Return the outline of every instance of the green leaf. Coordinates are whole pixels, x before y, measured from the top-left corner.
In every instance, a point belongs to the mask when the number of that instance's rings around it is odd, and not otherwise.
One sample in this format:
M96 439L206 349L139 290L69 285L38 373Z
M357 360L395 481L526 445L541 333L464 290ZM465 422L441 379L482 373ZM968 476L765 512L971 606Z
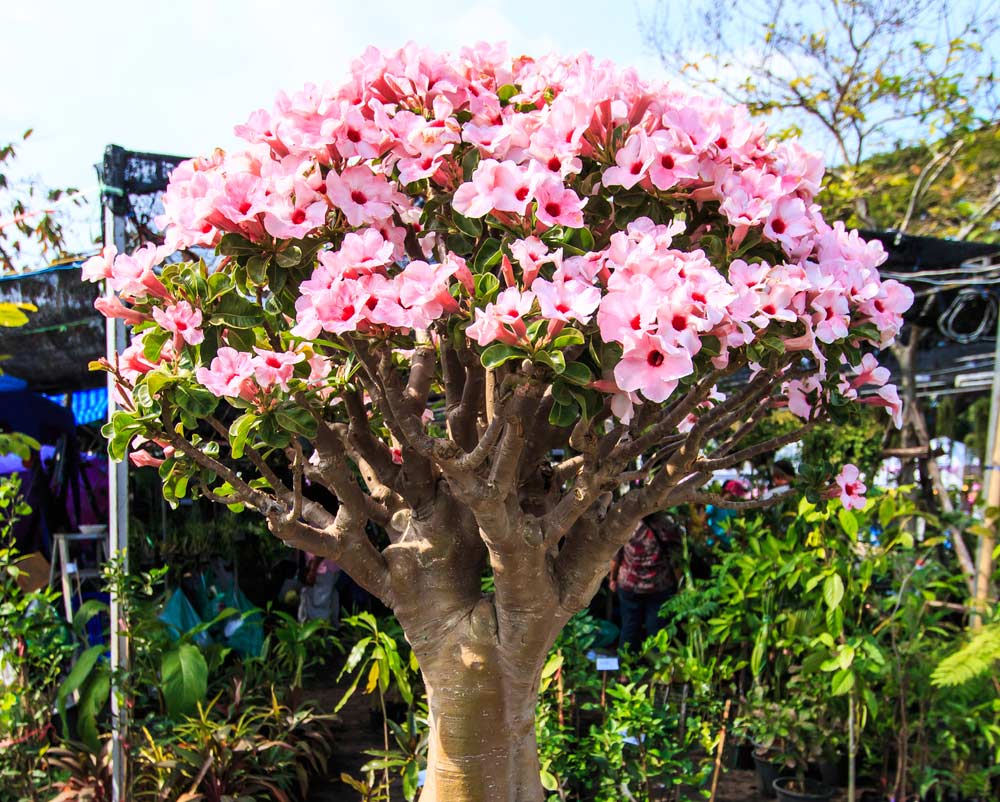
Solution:
M145 358L151 362L155 363L159 362L160 356L164 345L173 335L169 332L161 329L149 330L143 340L143 354Z
M277 252L274 257L275 262L282 268L293 268L301 263L303 256L301 248L295 245L291 245L283 250ZM276 291L280 288L271 288Z
M281 428L311 440L315 438L317 430L317 424L314 418L304 409L277 410L274 414L276 422Z
M99 664L85 686L81 689L79 702L77 706L77 729L81 740L90 749L95 752L100 748L99 730L97 723L98 716L110 699L110 672L105 664Z
M482 223L479 219L469 218L455 212L452 216L456 226L460 232L474 239L479 237L482 232Z
M855 674L851 671L842 669L833 676L831 683L831 689L834 696L838 696L846 694L851 691L855 684Z
M839 574L835 573L827 577L824 582L823 591L824 600L830 609L838 608L843 598L845 590L843 581Z
M557 335L552 344L556 349L562 349L573 346L585 344L584 335L579 331L571 327L566 327Z
M477 300L482 300L488 302L493 300L500 288L500 283L498 278L490 272L475 275L474 281L475 293Z
M105 602L95 599L89 599L80 606L73 617L73 630L83 638L86 625L95 616L108 613L109 608Z
M522 349L502 343L493 343L485 349L481 357L481 362L484 367L488 369L494 369L500 366L509 360L525 356L525 352Z
M234 233L226 233L221 239L218 248L219 253L222 255L235 256L250 253L254 253L259 249L255 245L241 235Z
M67 719L66 712L66 702L69 697L81 688L88 679L98 660L106 652L106 648L102 643L89 648L83 652L74 664L69 674L60 686L57 693L57 708L63 723L64 737L69 738L68 730L66 726Z
M482 273L499 264L500 264L503 255L500 241L492 237L487 239L476 253L473 259L471 268L473 273Z
M571 383L582 386L589 385L593 379L593 375L589 367L585 364L578 362L566 364L561 374L562 378Z
M840 523L846 534L852 538L857 536L859 529L859 525L856 517L852 511L842 507L838 512L838 518Z
M230 293L221 298L211 317L211 322L216 325L223 324L230 328L249 329L261 324L263 320L263 313L259 306L234 293Z
M196 711L198 703L204 701L207 691L207 681L208 669L206 661L197 646L189 643L183 643L165 654L161 662L162 690L169 716L175 720Z
M567 427L573 424L577 420L578 414L578 409L575 403L571 404L566 404L556 401L552 406L548 418L549 422L553 425L561 427Z
M550 368L557 375L562 374L566 368L565 358L561 351L538 351L534 357L534 361L544 364Z
M243 456L246 443L251 430L253 426L258 419L256 415L248 412L237 418L231 425L229 429L229 436L232 456L237 460Z
M504 84L497 89L497 96L502 106L503 105L507 105L513 97L520 94L520 90L516 85L510 84Z
M463 179L467 182L471 181L472 176L479 164L481 156L478 148L472 147L462 158Z
M546 770L542 769L540 772L540 780L544 789L548 791L558 791L558 782L556 777Z
M878 510L878 516L880 525L883 529L892 521L896 513L896 508L894 500L890 497L886 496L880 502Z
M419 778L419 766L415 759L407 762L407 763L402 775L403 793L407 802L411 802L415 799L418 788Z

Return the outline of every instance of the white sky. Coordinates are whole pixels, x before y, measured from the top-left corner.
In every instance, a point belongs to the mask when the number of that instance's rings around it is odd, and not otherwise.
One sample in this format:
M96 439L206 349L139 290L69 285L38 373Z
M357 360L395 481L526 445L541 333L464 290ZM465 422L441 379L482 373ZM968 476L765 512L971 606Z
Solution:
M36 131L18 155L14 176L36 175L47 186L95 187L94 163L100 161L106 144L115 143L132 150L191 156L234 144L232 129L258 107L270 107L276 91L298 89L306 82L341 81L350 61L371 44L387 50L411 41L443 51L482 40L507 41L512 53L586 52L638 68L650 78L663 74L657 58L642 40L639 9L648 9L651 0L556 2L509 0L466 3L448 0L357 2L310 0L38 0L32 4L1 0L3 36L0 45L0 75L5 76L0 109L0 142L15 140L30 126ZM83 217L96 218L94 207Z

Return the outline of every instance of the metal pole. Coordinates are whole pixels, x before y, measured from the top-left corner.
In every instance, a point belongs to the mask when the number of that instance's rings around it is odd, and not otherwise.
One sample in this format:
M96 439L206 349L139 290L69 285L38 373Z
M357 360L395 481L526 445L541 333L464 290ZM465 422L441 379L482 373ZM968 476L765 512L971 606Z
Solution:
M983 478L987 493L987 506L995 508L1000 504L1000 441L997 428L1000 423L1000 305L998 305L996 342L995 344L988 439L983 472ZM993 554L997 528L1000 522L994 521L992 526L993 536L980 536L975 566L974 591L972 607L974 611L970 618L970 627L977 630L982 624L982 616L986 610L990 581L993 569Z
M120 685L121 674L128 670L128 650L127 627L121 619L124 607L113 582L110 589L110 664L112 675L110 706L112 734L112 802L125 802L131 797L127 790L127 735L128 729L127 710ZM128 573L127 543L128 539L128 460L117 463L109 458L109 558L120 560L122 572ZM106 195L104 213L104 243L115 245L121 253L125 248L125 219L115 212L113 200ZM113 364L116 357L126 346L126 334L123 320L109 318L106 322L106 356ZM114 397L114 378L109 372L107 385L109 421L116 408ZM109 169L110 160L106 154L104 182L113 187L122 185ZM115 292L106 284L105 293L111 297Z

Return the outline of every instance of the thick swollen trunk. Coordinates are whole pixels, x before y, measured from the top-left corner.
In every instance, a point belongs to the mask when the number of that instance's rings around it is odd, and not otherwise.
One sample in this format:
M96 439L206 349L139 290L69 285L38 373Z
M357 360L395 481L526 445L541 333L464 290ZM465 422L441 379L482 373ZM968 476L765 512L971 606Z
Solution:
M426 781L419 802L542 802L544 795L540 782L534 723L536 690L523 688L512 678L505 677L503 669L495 662L486 660L470 651L459 660L463 661L438 682L428 678L427 686L431 728Z
M538 688L545 657L570 612L561 607L549 561L543 548L530 549L521 532L495 530L513 546L493 543L488 551L469 512L439 494L436 504L417 515L402 516L398 521L401 536L383 552L393 577L392 607L419 662L427 690L431 729L426 780L419 802L544 802L544 792L541 786L534 726ZM487 559L492 567L496 590L494 594L483 594L480 581Z

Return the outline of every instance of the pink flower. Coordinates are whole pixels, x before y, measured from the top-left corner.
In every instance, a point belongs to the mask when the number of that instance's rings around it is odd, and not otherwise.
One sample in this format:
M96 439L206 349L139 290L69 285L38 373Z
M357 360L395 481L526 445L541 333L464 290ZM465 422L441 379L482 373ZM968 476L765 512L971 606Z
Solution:
M120 318L130 325L134 325L149 320L150 316L125 306L115 294L111 296L99 296L94 302L94 306L105 318Z
M167 248L158 248L150 243L130 255L120 254L114 260L109 281L113 289L126 298L143 298L150 294L165 299L171 297L153 271L153 267L161 263L168 252Z
M156 457L147 450L143 449L134 451L129 454L129 459L132 464L137 467L158 467L164 463L164 459Z
M860 509L864 507L866 502L864 495L868 487L861 481L859 470L855 465L849 463L844 465L840 473L836 478L836 483L840 489L840 499L845 509Z
M82 279L89 282L97 282L110 278L113 273L113 265L117 252L117 247L112 244L104 247L101 254L91 257L82 265Z
M430 265L422 261L412 261L395 280L400 305L410 312L412 327L419 329L426 329L432 321L440 317L446 312L458 311L458 303L449 291L450 279L458 268L458 264L442 265Z
M587 201L582 199L571 189L564 187L561 181L549 179L541 183L535 191L535 197L537 204L536 216L539 221L548 226L560 225L570 228L582 228L584 224L582 210Z
M294 365L306 358L302 353L290 352L276 352L254 347L256 355L251 361L256 379L261 388L267 390L277 384L285 391L289 390L288 381L293 377Z
M639 391L649 400L658 403L665 401L676 389L679 379L693 372L693 362L689 352L665 342L658 335L645 334L626 344L622 358L614 369L614 378L619 388L627 392Z
M561 262L562 256L562 249L550 254L548 248L539 238L532 236L522 240L517 240L511 244L511 252L522 269L522 279L525 286L530 286L537 276L542 265L549 262L555 262L557 268Z
M218 397L238 397L242 394L244 381L254 376L254 367L251 355L228 346L223 346L218 351L209 368L199 367L196 372L197 380L211 392Z
M657 131L649 138L655 151L649 170L649 176L652 183L656 188L665 191L670 189L682 182L689 182L697 179L699 161L697 156L686 152L682 149L677 136L667 131Z
M530 291L521 291L515 287L510 287L499 294L494 302L487 304L485 309L475 309L475 322L467 328L467 335L483 346L497 340L510 344L514 344L526 338L526 325L523 319L531 310L535 300L535 294Z
M875 406L881 406L888 409L894 424L897 429L902 428L902 418L903 406L902 401L899 396L897 387L893 384L886 384L878 389L874 395L863 397L859 402Z
M537 178L530 169L521 168L512 161L498 162L493 159L487 159L480 162L473 174L471 182L463 183L454 194L453 203L455 210L467 217L479 218L494 211L508 212L523 216L532 197Z
M805 204L801 199L794 197L784 197L776 203L764 227L764 236L773 241L781 242L787 252L792 253L798 249L800 240L812 232L815 228L808 215L808 211Z
M817 391L821 389L821 384L818 378L814 376L809 376L803 381L798 379L787 382L783 388L787 398L788 408L791 413L804 420L809 420L812 415L813 405Z
M606 170L603 175L602 181L605 187L620 186L626 189L630 189L642 180L653 161L655 152L647 136L644 131L640 130L629 136L624 146L618 150L615 157L616 165Z
M586 325L602 300L600 290L577 279L572 279L549 281L538 277L532 284L531 288L538 300L542 316L550 320L556 320L565 323L575 320Z
M355 227L387 220L392 216L392 208L393 189L384 176L374 174L365 164L346 168L339 176L335 170L331 170L326 179L327 194L331 202L344 213L350 225Z
M118 366L120 371L127 380L134 384L139 377L155 369L157 365L146 359L144 352L144 341L145 333L135 336L131 342L118 357Z
M879 365L876 357L869 353L863 356L861 364L853 369L855 376L850 383L851 389L857 390L863 386L871 384L881 387L887 383L890 377L890 371L886 368Z
M175 334L175 341L182 339L190 345L196 345L204 341L204 333L200 328L202 321L202 314L200 310L195 309L186 301L181 301L176 304L162 308L154 307L152 311L153 317L162 328ZM175 342L175 351L178 347L180 342Z

